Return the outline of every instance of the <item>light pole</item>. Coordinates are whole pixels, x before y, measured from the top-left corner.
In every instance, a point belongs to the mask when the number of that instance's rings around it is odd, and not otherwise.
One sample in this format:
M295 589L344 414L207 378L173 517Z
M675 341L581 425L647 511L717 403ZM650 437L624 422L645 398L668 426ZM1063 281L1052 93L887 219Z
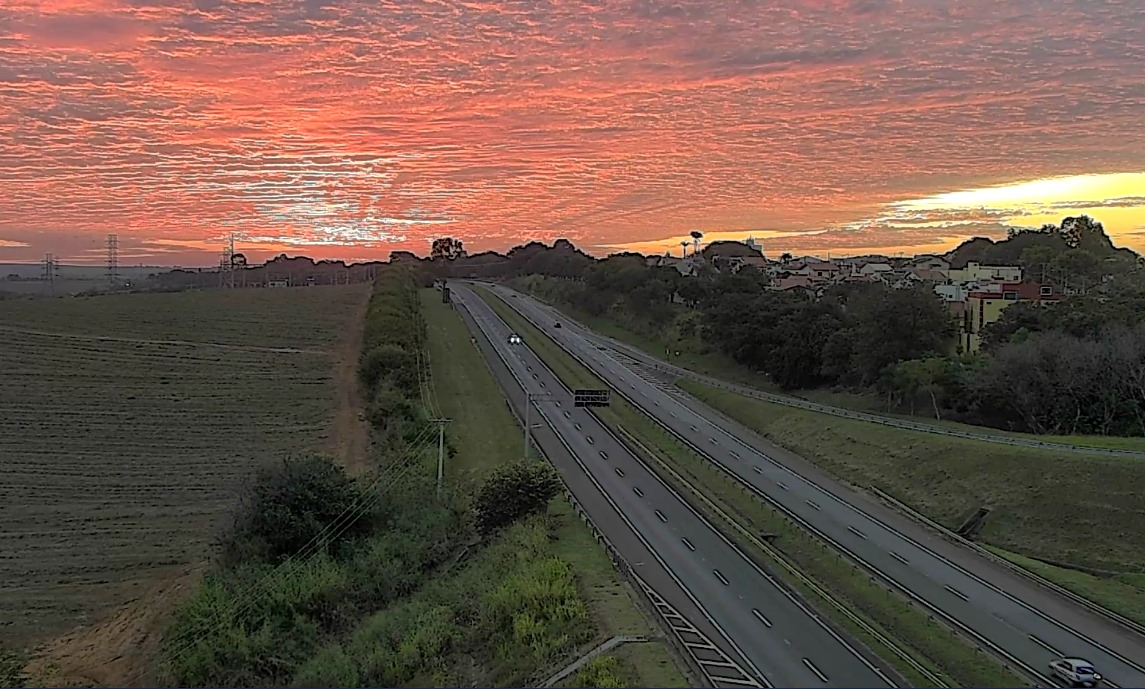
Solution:
M526 402L523 427L523 458L527 461L529 454L529 440L531 428L530 411L535 401L550 401L554 399L553 395L546 393L534 393L526 391ZM540 427L539 423L536 427Z
M440 499L443 490L444 472L444 459L445 455L444 440L444 433L445 425L451 420L447 418L439 418L429 420L438 425L439 433L437 475L437 494Z

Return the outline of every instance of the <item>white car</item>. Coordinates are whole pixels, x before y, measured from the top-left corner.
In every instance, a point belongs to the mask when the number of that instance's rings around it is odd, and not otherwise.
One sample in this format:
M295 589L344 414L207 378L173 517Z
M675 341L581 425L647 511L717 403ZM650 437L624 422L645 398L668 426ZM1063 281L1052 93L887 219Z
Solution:
M1091 662L1083 659L1068 657L1052 661L1049 665L1051 673L1054 677L1062 680L1072 687L1096 687L1102 678L1095 670Z
M519 335L515 334L511 334L509 337L509 343L514 345L521 344L522 341Z

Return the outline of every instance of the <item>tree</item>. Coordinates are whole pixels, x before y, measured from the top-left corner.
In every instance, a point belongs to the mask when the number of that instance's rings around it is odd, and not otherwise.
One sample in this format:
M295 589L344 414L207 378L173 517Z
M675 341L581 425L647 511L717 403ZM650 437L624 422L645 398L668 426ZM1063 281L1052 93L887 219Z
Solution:
M462 241L449 237L435 239L432 241L430 259L435 260L439 259L452 260L463 257L465 254Z
M499 466L490 474L481 487L476 497L474 507L478 530L483 534L487 535L506 527L529 515L543 511L549 503L561 490L561 481L549 465L540 462L518 461L513 463Z
M225 548L229 562L239 562L249 555L276 562L296 553L309 544L332 547L369 531L376 523L376 518L366 515L341 529L324 530L363 497L362 490L337 464L322 456L305 456L286 459L280 464L261 469L242 497L232 533ZM324 540L316 540L324 533Z

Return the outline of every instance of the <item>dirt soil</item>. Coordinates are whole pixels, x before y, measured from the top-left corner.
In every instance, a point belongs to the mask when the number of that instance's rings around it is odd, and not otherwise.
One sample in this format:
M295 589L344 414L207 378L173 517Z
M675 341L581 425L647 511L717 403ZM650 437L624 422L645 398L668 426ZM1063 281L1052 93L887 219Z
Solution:
M114 617L97 625L78 628L37 650L26 670L32 686L43 687L140 687L157 686L158 677L153 676L153 661L162 636L162 630L170 615L192 592L203 570L200 565L159 582L122 607Z
M359 301L355 306L358 312L345 329L335 351L334 379L336 392L336 410L330 434L330 451L341 460L346 470L352 475L359 475L369 469L370 432L364 409L364 400L358 376L358 365L363 343L364 318L370 295L368 289L359 293Z

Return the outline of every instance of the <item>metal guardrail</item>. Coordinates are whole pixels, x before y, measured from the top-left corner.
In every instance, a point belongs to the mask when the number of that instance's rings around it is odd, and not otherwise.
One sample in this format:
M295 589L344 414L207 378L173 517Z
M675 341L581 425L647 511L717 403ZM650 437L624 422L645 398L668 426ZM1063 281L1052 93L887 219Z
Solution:
M712 461L713 465L784 514L790 519L846 556L884 583L923 608L932 616L947 626L960 632L975 643L978 650L990 653L1000 662L1018 674L1030 679L1034 685L1046 682L1044 674L1036 670L944 611L934 604L911 591L842 544L804 520L798 515L754 486L744 481L718 462ZM702 457L710 457L703 448L697 446L669 425L654 419L663 429ZM590 372L593 368L576 353L550 335L544 334L566 353ZM622 389L608 380L603 382L638 410L641 406ZM538 330L545 331L530 316L507 300L501 300Z
M683 378L687 378L721 389L769 402L855 420L859 420L908 430L1014 446L1021 446L1075 453L1130 457L1145 459L1145 451L1108 448L1043 441L1032 438L975 432L885 416L868 412L861 412L814 402L791 396L765 392L754 388L729 382L665 362L643 351L614 339L594 333L588 328L561 312L562 317L589 333L592 339L603 343L643 365ZM550 304L545 304L550 308L558 310Z
M867 488L880 499L896 510L936 532L941 536L957 544L970 548L980 555L1016 574L1080 605L1095 613L1145 636L1145 626L1122 616L1002 557L965 538L932 520L888 494L873 485Z
M575 512L589 528L595 539L603 548L617 571L641 596L648 607L654 611L663 629L670 631L667 639L698 677L706 679L711 687L741 687L748 686L758 688L763 686L741 670L737 670L738 677L727 677L728 668L739 668L723 652L681 615L639 576L620 552L596 524L574 495L558 470L562 480L564 496ZM524 390L524 386L473 314L467 314L496 352L510 374ZM524 423L522 416L506 397L506 404L519 425ZM552 463L531 434L530 441L538 455ZM496 381L496 376L487 360L482 357ZM469 307L463 304L467 313Z
M921 664L902 648L853 612L844 604L804 574L781 552L766 542L761 540L707 497L701 491L664 462L656 458L655 454L623 427L618 427L618 431L630 442L639 448L677 481L720 517L738 531L753 545L777 562L782 568L829 604L864 632L886 647L907 665L937 687L945 686L943 679Z

